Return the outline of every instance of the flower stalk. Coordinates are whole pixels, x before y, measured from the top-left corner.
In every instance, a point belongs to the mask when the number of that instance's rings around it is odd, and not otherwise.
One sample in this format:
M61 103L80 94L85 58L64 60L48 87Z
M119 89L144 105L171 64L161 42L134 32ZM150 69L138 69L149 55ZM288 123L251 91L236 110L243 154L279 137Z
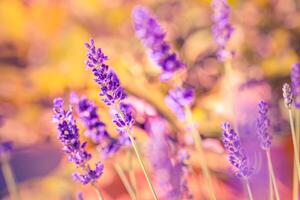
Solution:
M266 152L268 164L269 173L271 178L272 183L275 194L276 200L280 200L280 198L277 185L276 182L276 180L274 172L271 158L270 152L269 150L267 151Z

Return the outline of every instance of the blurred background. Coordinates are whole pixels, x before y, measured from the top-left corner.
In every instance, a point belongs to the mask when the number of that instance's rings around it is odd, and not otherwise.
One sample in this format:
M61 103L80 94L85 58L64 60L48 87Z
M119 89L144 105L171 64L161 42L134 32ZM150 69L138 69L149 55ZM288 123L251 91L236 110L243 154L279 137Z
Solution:
M132 23L131 12L134 5L143 5L149 7L159 20L167 32L167 40L188 66L186 84L197 90L197 100L193 106L193 116L199 124L199 130L203 139L209 166L215 176L214 182L218 199L244 199L243 186L239 180L234 177L219 139L221 134L220 123L224 120L234 120L227 104L228 98L223 66L215 57L216 48L211 33L211 17L212 11L209 0L85 0L0 0L0 114L3 122L0 128L0 141L14 141L14 150L11 154L11 164L17 180L22 199L39 200L62 200L75 199L77 192L82 191L86 199L95 199L93 190L72 181L71 173L76 170L73 164L68 162L62 151L52 119L52 99L60 95L68 100L70 92L74 91L95 101L99 107L101 119L106 123L109 131L116 134L107 109L98 96L99 90L90 71L85 69L86 49L84 45L92 36L109 58L108 63L114 68L129 96L128 100L135 108L136 123L134 128L138 139L144 146L148 143L147 128L152 118L161 117L167 120L170 134L181 134L182 126L163 102L170 85L159 80L159 70L149 59L146 51L135 35ZM234 100L242 137L251 134L251 121L256 116L257 102L263 98L271 102L273 145L275 170L278 174L280 191L283 199L291 199L292 146L287 118L281 98L281 87L284 82L289 82L290 68L300 57L300 2L296 0L229 0L232 9L231 20L235 30L229 46L236 52L233 62L235 89ZM114 159L119 159L125 169L128 158L125 150L112 159L104 160L105 172L100 181L100 186L106 200L117 200L130 199L111 164ZM203 183L200 168L194 160L198 157L191 152L191 162L194 170L189 179L189 186L196 199L207 199L201 187ZM134 163L138 184L138 190L141 195L140 199L151 199L151 195L137 163ZM257 199L267 199L261 194L267 183L255 177L250 181ZM0 198L9 199L2 173L0 179ZM259 169L264 167L260 158L254 153L253 157ZM88 147L94 154L95 159L99 159L95 149L91 143ZM187 144L190 138L184 138Z

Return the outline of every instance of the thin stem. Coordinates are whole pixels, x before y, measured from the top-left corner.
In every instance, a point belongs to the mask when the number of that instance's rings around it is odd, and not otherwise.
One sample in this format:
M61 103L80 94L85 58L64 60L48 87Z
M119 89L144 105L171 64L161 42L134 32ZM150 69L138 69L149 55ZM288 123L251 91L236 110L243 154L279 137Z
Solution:
M299 156L299 152L296 150L298 150L296 136L294 127L294 123L292 114L292 110L290 109L288 109L290 124L291 128L292 136L294 151L294 159L296 163L297 173L298 178L298 182L300 182L300 173Z
M133 167L133 155L132 157L133 152L131 148L129 151L129 157L128 155L129 163L129 168L128 166L129 174L129 179L132 187L134 191L135 195L137 195L136 190L137 192L137 188L135 175Z
M270 150L266 151L268 164L269 172L270 173L273 186L275 193L276 200L280 200L280 198L277 185L276 182L276 180L274 172L271 158L270 151L268 151Z
M198 134L198 132L193 122L192 117L191 111L189 107L186 107L185 111L187 116L187 123L190 127L192 136L195 143L195 146L200 158L200 164L205 177L208 185L208 190L210 198L210 199L215 200L217 199L213 190L213 187L211 175L209 170L207 164L205 157L201 138Z
M98 200L104 200L104 199L100 190L96 185L95 183L90 184L92 185L94 190L95 190L96 194L97 194Z
M114 163L114 167L117 173L126 189L129 194L131 199L134 200L136 200L137 199L133 189L128 180L126 176L125 175L124 171L120 165L118 164L120 163Z
M269 180L269 199L272 200L274 199L274 192L273 188L272 179L271 172L269 168L269 164L268 166L268 170Z
M132 146L137 157L140 165L141 167L148 184L151 191L154 199L157 200L158 200L157 196L152 183L149 175L145 167L145 165L142 159L141 154L132 135L130 130L128 130L128 134L132 144Z
M294 158L293 167L293 200L298 200L299 192L299 186L297 178L297 171L296 162ZM300 110L298 109L296 109L296 135L297 147L298 147L297 151L299 152L299 138L300 132L299 134L300 130Z
M249 183L248 179L245 179L245 183L247 190L249 200L253 200L253 197L251 189Z
M15 181L14 175L9 162L8 155L4 155L1 157L2 165L2 170L7 187L12 200L20 200L20 197L18 191L17 185Z

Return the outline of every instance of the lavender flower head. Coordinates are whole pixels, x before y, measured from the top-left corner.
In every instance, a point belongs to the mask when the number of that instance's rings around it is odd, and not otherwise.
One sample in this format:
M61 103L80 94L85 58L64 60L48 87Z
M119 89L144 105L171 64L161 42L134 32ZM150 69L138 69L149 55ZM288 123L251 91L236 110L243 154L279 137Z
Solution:
M130 106L122 102L126 97L126 94L122 87L121 88L120 82L117 76L113 70L109 68L109 66L105 64L106 59L107 61L107 56L104 55L100 48L96 48L94 44L94 40L91 38L90 43L85 44L88 49L87 55L88 59L86 62L87 67L92 69L93 73L95 77L95 81L100 85L101 91L100 96L104 97L103 101L109 106L111 106L111 112L113 116L114 120L113 121L118 128L119 131L123 133L129 129L130 129L134 122L131 111Z
M291 75L291 81L292 93L295 98L295 104L296 108L300 108L300 63L296 63L292 66Z
M230 124L226 122L221 125L223 130L222 141L224 145L225 148L229 154L229 158L228 158L230 162L234 167L235 174L239 177L242 178L246 179L250 177L253 173L253 168L249 166L249 163L248 158L245 154L243 148L242 149L240 138L236 132L232 129Z
M107 61L107 56L104 55L100 48L96 48L94 44L94 40L92 39L91 38L90 43L85 43L85 47L86 46L88 50L87 54L88 60L85 62L87 67L92 69L93 73L95 77L95 81L101 86L101 91L99 95L103 97L103 101L108 105L111 105L122 100L126 97L126 94L122 87L121 88L120 82L117 76L114 71L105 64L106 59Z
M0 158L5 157L11 153L13 149L13 142L11 141L1 141L0 144Z
M291 108L293 101L292 93L291 88L289 84L285 83L283 86L282 91L283 89L283 97L285 106L287 109L291 109Z
M260 144L260 145L263 150L267 150L270 148L272 140L272 136L269 134L268 130L270 125L270 121L268 117L268 111L269 107L268 103L264 101L260 101L258 105L259 108L257 122L257 134Z
M195 93L193 89L191 88L177 87L177 88L170 90L165 100L166 103L170 108L176 115L180 120L184 120L186 116L185 115L185 108L193 103L195 97Z
M231 57L232 56L232 52L227 50L226 46L229 40L230 39L234 29L230 23L229 18L230 12L230 8L228 5L227 0L213 0L212 3L212 7L214 12L212 18L213 23L212 30L215 42L218 46L217 56L219 60L223 61Z
M159 24L155 18L146 7L138 6L133 9L132 15L134 23L134 27L136 32L137 37L143 42L144 46L150 50L150 54L153 60L157 65L161 67L162 71L161 79L164 80L170 79L175 72L185 67L185 65L181 62L176 54L169 49L171 49L169 45L165 40L165 33L163 29Z
M73 173L73 177L75 181L79 181L83 184L93 183L102 175L103 171L103 166L101 163L97 163L94 171L87 162L91 159L91 154L86 151L85 148L87 143L85 142L81 143L79 139L79 131L75 120L72 113L72 109L64 110L63 105L63 100L60 98L56 98L54 101L53 113L54 111L53 121L57 124L58 134L58 138L61 142L63 146L63 150L68 156L68 161L76 163L74 164L84 172L80 173Z

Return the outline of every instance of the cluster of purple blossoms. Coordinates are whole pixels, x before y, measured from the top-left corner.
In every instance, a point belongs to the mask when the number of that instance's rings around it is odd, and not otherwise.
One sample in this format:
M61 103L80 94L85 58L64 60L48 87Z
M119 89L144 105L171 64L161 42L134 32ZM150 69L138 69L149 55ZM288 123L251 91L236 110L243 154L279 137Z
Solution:
M103 158L106 158L114 154L123 146L129 144L129 140L128 136L125 135L127 134L120 134L118 138L113 137L107 132L105 123L102 122L99 117L97 108L92 101L88 100L86 97L82 97L77 101L77 105L79 116L81 120L84 124L87 130L85 132L85 136L91 139L94 143L98 145L98 149L102 154Z
M268 130L270 125L270 121L268 117L268 111L269 107L268 103L264 101L260 101L258 105L259 108L257 122L257 133L261 148L264 150L268 150L270 148L272 140L272 136L269 134Z
M179 59L176 53L172 52L170 46L165 40L165 33L163 29L156 20L154 16L152 16L149 10L141 6L138 6L134 8L132 16L133 16L134 26L136 33L137 37L143 42L144 46L150 50L151 57L156 64L161 67L162 71L161 79L166 80L170 79L175 72L185 67L185 66Z
M58 137L62 144L63 144L63 148L64 152L68 155L68 161L76 163L74 164L84 172L80 173L73 173L73 177L75 181L79 181L83 184L93 183L102 175L103 171L103 166L101 163L97 163L94 171L87 162L91 159L91 154L86 151L85 148L87 143L85 142L81 143L79 137L79 131L75 120L73 116L72 109L65 110L63 107L63 100L60 98L56 98L54 101L53 113L54 112L53 120L57 125L58 133L59 131Z
M247 179L247 178L253 174L253 168L249 166L249 163L248 158L245 153L241 145L240 137L239 136L234 130L229 123L226 122L222 124L223 133L222 137L222 141L224 145L225 148L229 154L229 160L231 164L235 167L235 172L238 177Z
M293 101L292 91L290 85L286 83L283 86L282 91L283 89L283 96L285 107L288 109L290 109L292 105Z
M292 66L291 75L291 81L292 93L295 98L295 104L296 108L300 108L300 63L296 63Z
M219 60L223 61L231 57L232 53L232 52L227 50L226 47L229 40L234 30L229 20L230 11L230 7L228 5L227 0L213 0L212 2L212 6L214 13L212 17L213 24L212 28L212 32L214 37L215 42L218 46L217 56Z
M100 96L104 97L103 101L108 105L111 105L119 101L123 100L126 96L126 94L122 87L121 88L120 82L116 74L109 66L105 64L106 59L107 61L107 56L104 55L100 48L96 48L94 44L94 40L92 39L91 38L90 43L85 43L85 47L86 46L88 50L87 55L88 60L86 61L86 65L88 68L92 68L93 73L95 77L95 81L101 86L101 89Z
M104 97L103 101L109 106L113 106L111 108L111 112L113 116L113 121L116 125L121 134L123 134L125 129L127 132L129 128L133 125L134 121L131 110L131 106L127 105L121 101L125 99L126 95L124 90L121 86L118 78L114 71L107 65L105 63L108 57L104 55L100 48L96 48L94 44L94 40L92 38L89 43L85 44L88 49L87 55L88 59L86 62L87 67L92 69L93 73L95 77L95 81L100 85L101 91L100 96Z
M180 120L184 120L186 116L185 115L185 108L189 106L193 103L195 97L195 93L193 89L191 88L177 87L179 88L177 88L170 90L165 100L166 103L176 115Z

